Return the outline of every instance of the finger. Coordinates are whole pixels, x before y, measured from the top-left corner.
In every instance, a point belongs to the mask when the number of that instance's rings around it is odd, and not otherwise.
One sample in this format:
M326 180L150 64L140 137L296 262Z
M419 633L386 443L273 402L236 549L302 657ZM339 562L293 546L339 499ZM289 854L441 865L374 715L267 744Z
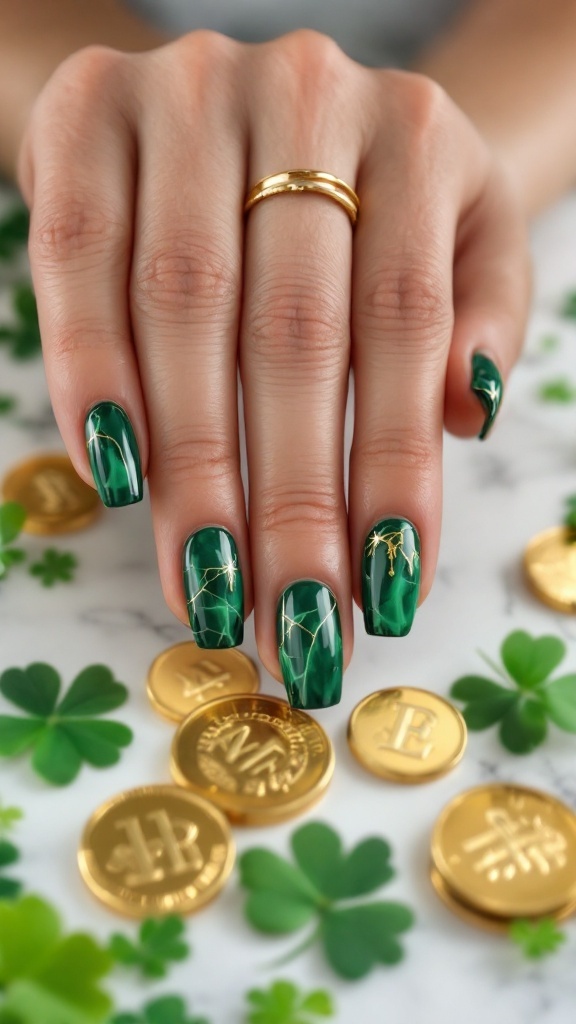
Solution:
M237 412L237 340L241 279L242 231L241 203L243 194L245 158L241 117L231 110L228 92L222 88L215 70L223 65L211 47L234 42L209 36L202 54L196 47L189 65L203 80L202 102L190 102L179 108L177 134L170 111L151 94L146 105L140 131L140 173L132 286L132 316L150 427L150 491L161 578L167 602L178 617L189 621L197 644L207 648L237 646L243 639L244 603L251 605L248 536L240 469ZM168 97L194 96L189 68L180 59L165 76ZM226 174L215 175L214 168L226 168Z
M529 311L532 280L526 219L518 209L515 197L499 175L492 175L479 201L475 204L458 233L454 273L454 294L455 324L447 368L445 407L445 425L455 435L487 437L501 403L504 383L521 350Z
M452 274L455 235L459 212L473 186L477 190L481 181L478 169L462 171L462 155L455 160L445 138L458 138L454 124L444 131L444 115L433 84L416 77L403 101L410 117L398 118L391 103L391 124L384 124L360 171L361 207L354 247L353 304L352 309L355 392L355 426L350 462L350 522L355 598L363 609L368 634L401 637L410 631L417 605L431 587L438 551L441 520L442 444L445 371L453 325Z
M127 296L131 244L134 179L133 144L125 113L117 104L120 55L102 48L91 48L66 71L68 87L73 88L74 102L69 103L69 92L58 94L46 111L41 105L36 112L31 156L34 172L29 249L49 388L58 425L75 468L86 481L94 481L105 504L114 506L130 504L142 498L142 467L146 472L147 454L146 419L132 339Z

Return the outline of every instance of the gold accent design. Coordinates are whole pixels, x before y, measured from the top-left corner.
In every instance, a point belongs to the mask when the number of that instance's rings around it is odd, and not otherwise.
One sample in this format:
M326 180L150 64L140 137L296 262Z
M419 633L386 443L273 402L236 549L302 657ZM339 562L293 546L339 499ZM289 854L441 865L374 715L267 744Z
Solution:
M210 799L236 823L250 825L270 824L288 819L307 809L323 795L333 774L334 756L331 743L321 726L304 711L291 708L286 702L270 697L241 695L213 700L191 713L179 728L172 745L171 771L176 782Z
M247 213L255 204L268 197L285 192L295 192L314 191L334 200L346 210L353 226L357 220L360 204L360 200L356 192L343 180L327 172L309 169L296 169L276 173L262 177L250 190L245 201L244 212Z
M37 535L57 535L85 528L97 518L102 508L97 492L86 484L77 474L68 456L62 453L42 453L11 468L2 482L2 492L4 500L17 502L23 505L27 513L23 531Z
M561 526L552 528L538 534L529 542L524 555L524 566L526 577L531 589L540 600L551 608L567 613L576 613L576 542L573 531Z
M196 600L207 588L215 580L221 576L226 575L228 578L229 591L233 591L234 587L235 575L239 571L235 558L234 561L230 560L225 564L213 567L208 567L203 570L201 580L201 586L192 596L187 602L188 605L194 605ZM208 573L215 573L212 577L208 579Z
M124 465L128 468L122 447L116 439L110 435L95 430L86 441L86 445L87 447L98 438L104 439L112 442L117 447Z
M450 703L441 697L428 691L414 688L391 688L376 692L363 699L353 710L348 725L348 742L353 754L368 771L380 777L403 783L417 783L430 781L446 774L458 764L464 753L467 741L466 724L460 712Z
M375 529L368 539L367 557L373 557L377 548L381 544L385 544L387 549L387 557L390 563L390 568L387 574L391 577L395 576L394 567L394 562L399 552L406 562L411 576L413 575L415 562L417 563L418 557L418 553L415 549L410 555L406 555L403 545L405 532L409 531L410 527L406 527L400 530L387 533L378 533Z
M217 697L241 694L256 693L259 688L259 677L257 668L253 661L237 649L220 649L208 650L198 647L192 640L172 646L159 654L149 668L147 683L147 692L153 707L163 716L173 721L180 722L192 711Z

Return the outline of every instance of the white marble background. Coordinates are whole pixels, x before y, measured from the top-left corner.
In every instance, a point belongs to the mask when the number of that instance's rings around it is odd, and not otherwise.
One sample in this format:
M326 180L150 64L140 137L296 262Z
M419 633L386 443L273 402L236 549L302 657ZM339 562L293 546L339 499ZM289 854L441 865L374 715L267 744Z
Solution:
M574 406L542 405L535 396L539 382L565 373L576 379L576 323L558 320L557 311L565 291L576 286L576 194L571 195L544 216L532 228L537 288L525 355L512 380L493 437L484 443L446 438L444 527L437 580L407 639L397 641L366 637L358 611L356 645L341 704L320 715L336 746L337 768L328 796L306 817L328 821L352 844L372 833L386 837L393 846L397 877L380 894L410 902L417 914L417 926L405 937L406 959L399 967L375 969L363 982L346 983L333 976L315 949L281 970L270 970L269 963L293 947L299 938L263 939L243 922L243 895L235 877L217 903L188 920L194 955L156 986L120 980L114 987L121 1008L136 1009L146 999L165 991L186 995L194 1012L207 1014L215 1024L238 1024L243 992L283 975L307 987L327 985L337 996L339 1022L377 1021L447 1024L463 1019L469 1024L566 1024L574 1020L576 1001L576 923L566 925L570 940L556 956L536 966L525 961L511 942L458 921L437 899L427 878L429 839L435 816L454 793L491 778L546 788L576 807L576 739L554 729L544 748L524 759L501 750L492 731L471 735L466 758L452 775L431 784L408 789L382 782L363 772L348 752L345 737L347 719L356 701L377 688L393 685L423 686L444 694L458 675L483 669L475 648L497 655L501 639L513 628L556 633L568 640L567 670L576 670L576 621L541 606L524 588L519 562L526 542L536 532L560 521L565 496L576 491L576 439ZM69 929L88 928L103 937L130 926L94 901L75 868L79 831L91 811L113 794L141 783L169 781L168 754L173 727L158 718L148 704L143 681L152 658L167 645L190 636L164 605L157 574L148 503L133 508L107 512L91 530L57 539L57 546L76 552L81 563L75 584L48 590L17 568L0 590L0 670L42 659L58 667L66 684L85 665L103 660L131 690L130 703L115 715L133 725L136 739L117 767L99 772L85 767L79 780L66 790L52 789L34 776L26 760L0 763L0 798L24 807L27 815L14 836L24 855L16 874L62 909ZM41 363L12 363L0 348L0 391L19 395L21 414L0 420L0 472L34 452L62 446L50 414ZM268 829L235 831L239 850L260 843L287 854L289 834L304 818ZM561 336L561 346L555 352L541 352L540 339L549 332ZM252 620L248 621L244 651L256 658ZM279 694L278 685L262 671L264 692ZM47 545L42 538L28 538L25 546L34 553ZM0 268L3 290L14 273ZM0 294L0 314L8 308L6 294Z

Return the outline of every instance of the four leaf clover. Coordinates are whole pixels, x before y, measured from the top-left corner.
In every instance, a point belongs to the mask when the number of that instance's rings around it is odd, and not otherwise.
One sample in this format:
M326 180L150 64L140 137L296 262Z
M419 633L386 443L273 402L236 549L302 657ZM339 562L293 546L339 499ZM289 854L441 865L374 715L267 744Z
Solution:
M414 919L412 911L403 904L392 902L374 902L340 906L343 901L349 901L372 892L390 880L394 873L389 861L391 851L387 843L379 838L368 838L357 845L348 855L344 855L340 838L332 828L320 822L313 822L299 828L292 834L291 843L296 867L272 851L261 848L248 849L240 859L241 884L249 891L245 912L250 923L260 931L273 934L293 933L312 921L317 924L306 945L319 938L331 967L342 977L356 979L363 977L378 963L395 964L403 958L403 950L397 936L411 927Z
M525 631L515 631L508 635L501 646L501 655L505 671L482 655L506 685L483 676L465 676L455 682L449 691L452 697L465 702L464 717L470 730L483 730L499 722L499 737L505 748L515 754L527 754L543 742L547 735L548 721L568 732L576 733L576 673L565 675L549 681L549 676L565 657L566 647L562 640L553 636L532 637Z
M145 978L164 978L168 972L169 963L184 960L190 953L190 947L184 939L185 927L181 917L174 915L159 919L149 918L143 922L140 928L137 943L117 932L111 938L108 950L115 961L126 966L137 967Z
M12 547L12 543L19 535L26 519L26 512L22 505L16 502L6 502L0 506L0 579L5 576L11 566L25 559L25 553L21 549Z
M555 952L566 940L566 935L557 925L553 919L544 918L537 921L521 919L512 922L509 928L509 935L512 940L519 945L526 957L530 959L540 959Z
M84 761L100 769L116 764L120 756L120 749L132 742L133 734L129 727L115 721L93 721L94 717L102 715L124 704L128 694L126 687L114 680L111 670L104 665L92 665L80 672L61 701L57 703L61 681L55 669L45 663L34 663L25 669L13 668L6 670L0 677L0 691L6 699L25 711L29 717L0 715L0 756L13 756L32 749L32 764L35 771L47 781L55 785L66 785L75 779Z
M68 582L74 579L74 571L77 567L78 563L76 556L68 552L61 552L52 548L44 550L42 559L32 564L29 569L30 574L38 576L45 587L51 587L58 581Z
M29 284L17 284L14 289L12 298L14 311L16 315L16 325L0 325L0 342L4 342L9 345L12 357L18 360L26 360L41 353L41 340L38 319L36 300L32 289Z
M326 1018L334 1016L334 1005L331 995L326 991L321 989L312 991L306 994L302 993L297 986L287 980L277 980L266 990L253 989L247 993L247 1000L252 1006L246 1019L246 1024L313 1024L312 1018Z
M194 1016L190 1018L183 999L177 996L167 995L154 1000L146 1004L140 1013L119 1013L112 1017L109 1024L211 1024L206 1018Z

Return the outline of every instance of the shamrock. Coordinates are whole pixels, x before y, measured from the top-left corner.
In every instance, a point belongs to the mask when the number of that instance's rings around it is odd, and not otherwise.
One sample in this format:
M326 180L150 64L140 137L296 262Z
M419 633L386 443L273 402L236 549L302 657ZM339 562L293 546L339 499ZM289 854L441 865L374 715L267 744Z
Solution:
M561 377L541 383L538 394L540 399L545 402L563 404L569 404L576 401L576 386L566 377Z
M146 1004L140 1013L121 1013L114 1016L108 1024L211 1024L206 1018L197 1016L189 1017L184 1000L177 996L167 995Z
M240 857L241 884L250 891L244 911L250 923L260 931L273 934L290 934L312 921L316 922L315 929L299 952L319 938L329 962L338 975L350 979L358 979L367 974L376 963L395 964L403 958L403 950L396 936L413 926L413 914L407 906L392 902L376 902L339 906L340 902L368 894L390 880L394 873L389 861L391 850L387 843L378 838L369 838L360 843L347 855L343 854L340 837L332 828L320 822L313 822L299 828L292 834L291 845L297 867L269 850L254 847Z
M576 494L572 494L566 500L566 511L564 521L564 525L569 529L576 532Z
M305 995L293 983L283 980L274 981L267 990L254 989L247 993L247 1001L253 1005L246 1019L246 1024L313 1024L312 1017L333 1017L335 1012L332 998L328 992L320 989L312 991Z
M97 1024L105 1020L111 1009L111 999L99 988L99 982L112 968L111 958L89 935L78 933L63 936L59 916L50 904L35 896L26 896L14 902L0 904L0 1022L12 1021L21 1024Z
M482 676L465 676L455 681L450 691L452 698L466 702L464 716L470 730L480 731L500 722L499 735L503 746L514 754L526 754L542 743L547 735L547 719L565 731L576 733L576 674L568 674L551 681L547 678L563 659L566 653L566 647L562 640L553 636L532 637L524 631L515 631L508 635L501 646L501 657L508 674L484 655L480 655L505 682L505 686Z
M5 868L17 862L20 858L19 850L10 842L4 839L0 838L0 872ZM10 878L6 878L0 874L0 900L14 899L18 895L22 888L21 883Z
M0 326L0 342L4 341L10 345L12 358L19 360L25 360L38 355L41 351L41 342L36 301L32 288L27 284L16 285L13 291L13 307L18 322L14 325L8 325Z
M5 415L11 413L15 409L17 404L17 400L14 396L6 394L0 394L0 415Z
M21 504L14 502L6 502L0 506L0 579L5 576L9 568L13 565L24 560L26 554L22 550L10 546L20 533L26 518L26 512Z
M513 921L509 927L509 936L522 950L525 956L530 959L539 959L556 952L557 948L566 941L566 934L559 929L556 923L553 919L544 918L537 921L521 919Z
M4 697L28 713L30 717L0 715L0 756L13 756L33 748L32 766L38 774L53 785L67 785L77 776L83 761L99 768L111 766L120 759L119 748L129 745L133 737L129 727L115 721L92 721L93 716L99 716L122 705L127 699L127 688L114 680L111 670L104 665L91 665L80 672L61 701L57 704L61 681L55 669L44 663L33 663L25 669L9 668L0 677L0 691Z
M43 586L52 587L56 581L70 582L74 577L74 571L78 564L76 557L71 553L58 551L50 547L44 551L42 560L32 564L29 569L30 574L40 577Z
M5 833L11 830L15 824L23 818L23 813L21 809L16 807L2 807L0 803L0 838L4 832Z
M140 970L143 976L149 978L164 978L168 972L169 961L181 961L190 954L190 947L183 938L185 927L181 917L172 915L159 920L151 918L144 921L139 930L138 942L134 942L130 939L118 933L112 935L109 946L109 951L114 960L126 966L133 966Z
M0 261L7 261L11 259L18 249L27 243L29 231L29 213L25 207L19 206L10 211L0 222Z

